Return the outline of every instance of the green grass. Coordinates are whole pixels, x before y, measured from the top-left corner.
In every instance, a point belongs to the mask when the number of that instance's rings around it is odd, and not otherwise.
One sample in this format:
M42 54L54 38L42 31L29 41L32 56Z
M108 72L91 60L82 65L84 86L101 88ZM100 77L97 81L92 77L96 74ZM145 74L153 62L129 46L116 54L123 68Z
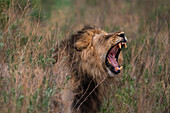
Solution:
M51 0L48 4L43 0L36 0L33 2L27 2L27 0L18 0L19 2L12 0L1 0L0 3L0 82L0 111L4 113L33 113L31 112L45 113L50 111L50 104L55 95L61 91L63 88L56 85L60 82L55 80L56 75L52 70L54 60L52 57L56 44L62 39L67 38L74 32L85 24L97 25L108 32L111 32L121 30L125 31L128 41L128 49L123 50L124 56L123 73L120 78L119 84L113 86L113 90L110 98L105 100L100 112L107 113L139 113L143 112L150 113L158 113L169 112L169 89L170 59L169 48L170 40L169 35L170 17L168 13L170 10L169 6L170 2L165 0L151 0L148 2L147 0L125 1L107 0L107 2L103 0L99 1L97 0L93 1L87 0L83 1L75 0L70 1L68 0L57 0L59 1ZM70 79L70 75L66 77L67 81ZM51 8L47 9L51 6L51 2L53 4ZM27 8L23 10L26 6Z

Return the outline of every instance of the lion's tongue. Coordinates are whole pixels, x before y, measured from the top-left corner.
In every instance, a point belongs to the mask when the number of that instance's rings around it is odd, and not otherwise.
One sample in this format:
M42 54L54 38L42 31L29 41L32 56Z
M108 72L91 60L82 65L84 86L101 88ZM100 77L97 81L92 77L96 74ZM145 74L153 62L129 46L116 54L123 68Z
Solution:
M115 57L114 53L113 55L109 54L111 55L108 55L108 57L111 62L111 64L112 64L114 68L118 67L118 64L115 58Z

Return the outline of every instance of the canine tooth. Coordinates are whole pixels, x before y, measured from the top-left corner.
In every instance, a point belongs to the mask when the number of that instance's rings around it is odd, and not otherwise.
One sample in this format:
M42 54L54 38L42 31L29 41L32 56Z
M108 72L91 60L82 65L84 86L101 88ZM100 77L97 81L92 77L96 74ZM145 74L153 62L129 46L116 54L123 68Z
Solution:
M121 50L121 43L118 44L118 45Z
M125 48L127 48L126 42L125 44Z
M122 66L118 69L120 70L124 67Z
M109 58L108 57L107 59L110 64L111 62Z
M119 67L116 67L115 70L118 71L119 69Z
M125 43L123 43L125 47L126 48L127 48L127 44Z

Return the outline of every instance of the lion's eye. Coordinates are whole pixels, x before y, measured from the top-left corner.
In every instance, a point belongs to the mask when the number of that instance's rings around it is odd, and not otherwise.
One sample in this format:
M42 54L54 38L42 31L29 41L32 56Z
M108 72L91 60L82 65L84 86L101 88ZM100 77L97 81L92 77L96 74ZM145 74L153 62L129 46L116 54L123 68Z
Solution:
M109 39L112 35L107 35L106 34L105 39Z

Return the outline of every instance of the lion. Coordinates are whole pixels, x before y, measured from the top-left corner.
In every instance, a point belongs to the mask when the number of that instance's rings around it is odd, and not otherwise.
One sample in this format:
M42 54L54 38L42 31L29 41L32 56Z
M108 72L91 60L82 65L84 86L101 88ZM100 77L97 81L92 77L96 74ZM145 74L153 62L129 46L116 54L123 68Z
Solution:
M109 95L110 89L110 84L114 83L114 79L115 75L119 75L121 71L122 67L121 65L123 61L122 52L121 53L122 48L126 47L127 39L124 32L107 33L99 28L90 26L85 26L79 31L75 33L68 39L62 41L57 45L54 58L56 61L54 65L54 69L57 73L57 79L56 81L58 86L62 89L59 94L59 99L55 103L57 110L56 112L73 113L71 112L78 113L94 113L99 112L103 101Z

